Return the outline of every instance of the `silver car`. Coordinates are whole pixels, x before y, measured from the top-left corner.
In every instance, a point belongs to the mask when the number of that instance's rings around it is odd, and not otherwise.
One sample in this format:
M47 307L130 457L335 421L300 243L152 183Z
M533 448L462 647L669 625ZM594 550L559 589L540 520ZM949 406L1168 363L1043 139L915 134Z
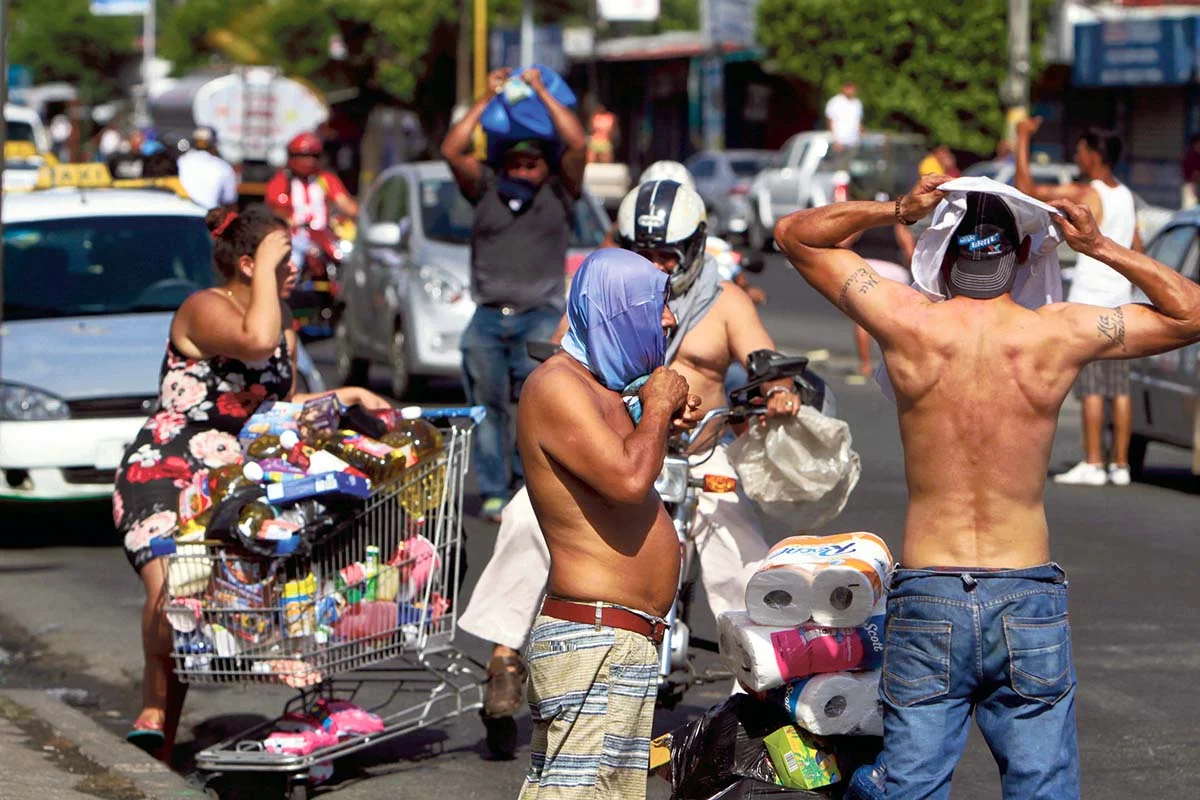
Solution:
M705 202L708 219L708 232L713 236L728 238L732 235L740 237L746 234L753 216L749 192L752 181L776 154L772 151L760 150L728 150L724 151L705 151L695 154L685 162L695 181L697 191Z
M445 161L398 164L384 171L372 184L361 205L357 241L343 273L342 291L335 329L336 363L340 381L363 384L373 363L389 368L392 395L399 399L424 378L462 376L461 337L476 308L470 294L470 237L475 208L463 197ZM597 199L585 194L576 205L574 225L564 274L572 272L587 253L602 243L611 221Z
M1135 478L1142 474L1149 442L1158 442L1194 450L1193 471L1200 473L1195 457L1200 451L1200 425L1200 344L1194 344L1168 352L1136 360L1131 366L1131 385L1133 424L1129 458L1131 470ZM1178 212L1146 247L1146 253L1194 281L1200 281L1200 208ZM1146 302L1146 297L1135 291L1135 301Z

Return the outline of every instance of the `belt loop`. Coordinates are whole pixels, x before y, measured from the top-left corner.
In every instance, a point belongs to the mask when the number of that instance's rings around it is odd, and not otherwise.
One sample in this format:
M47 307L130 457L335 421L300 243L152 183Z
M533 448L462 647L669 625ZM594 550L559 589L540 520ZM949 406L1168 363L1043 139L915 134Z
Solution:
M598 632L602 627L602 616L603 604L600 600L595 603L595 627Z
M977 586L977 580L969 573L964 572L961 576L966 591L971 591Z

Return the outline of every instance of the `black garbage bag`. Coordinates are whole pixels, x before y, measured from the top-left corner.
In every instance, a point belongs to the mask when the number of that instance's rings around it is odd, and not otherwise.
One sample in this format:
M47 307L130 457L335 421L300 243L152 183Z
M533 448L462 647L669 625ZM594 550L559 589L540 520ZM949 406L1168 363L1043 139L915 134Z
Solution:
M707 800L756 800L760 798L770 798L770 800L828 800L829 796L818 792L788 788L750 778L742 778Z
M718 794L744 777L770 785L776 784L775 772L762 740L768 734L791 722L778 706L762 702L748 695L738 694L707 710L702 717L672 732L670 741L672 793L673 800L704 800Z

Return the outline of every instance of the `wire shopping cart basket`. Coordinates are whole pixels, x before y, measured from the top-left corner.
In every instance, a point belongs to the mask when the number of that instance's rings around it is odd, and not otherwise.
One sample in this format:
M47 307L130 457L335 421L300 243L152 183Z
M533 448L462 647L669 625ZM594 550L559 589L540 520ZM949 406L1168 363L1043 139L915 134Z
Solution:
M268 772L290 776L292 797L303 796L305 783L335 759L482 707L483 666L454 648L462 555L462 505L473 427L479 420L482 409L425 409L425 418L441 418L443 449L404 471L398 480L378 488L357 510L293 554L282 556L257 556L226 542L179 543L169 559L167 615L175 631L173 659L177 676L188 684L279 683L298 690L281 715L197 753L196 768L207 773ZM315 709L337 707L337 702L356 702L357 722L313 734L290 736L321 724Z

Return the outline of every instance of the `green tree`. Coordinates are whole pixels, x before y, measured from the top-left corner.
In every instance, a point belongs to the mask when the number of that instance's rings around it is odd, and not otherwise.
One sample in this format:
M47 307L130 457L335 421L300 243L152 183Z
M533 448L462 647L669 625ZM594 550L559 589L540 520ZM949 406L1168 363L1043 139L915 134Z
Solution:
M11 0L8 62L29 66L35 82L62 81L76 85L84 103L102 102L113 98L120 91L118 76L124 66L139 56L136 39L141 27L141 17L98 17L90 13L88 0Z
M991 154L1004 124L998 89L1007 72L1007 0L977 0L967 3L931 3L921 0L761 0L758 19L758 37L781 72L801 78L814 88L813 104L821 104L848 78L858 85L867 127L915 130L927 133L932 141L982 154ZM1051 0L1032 0L1033 42L1040 42L1049 20ZM1033 79L1043 68L1038 47L1034 47Z

